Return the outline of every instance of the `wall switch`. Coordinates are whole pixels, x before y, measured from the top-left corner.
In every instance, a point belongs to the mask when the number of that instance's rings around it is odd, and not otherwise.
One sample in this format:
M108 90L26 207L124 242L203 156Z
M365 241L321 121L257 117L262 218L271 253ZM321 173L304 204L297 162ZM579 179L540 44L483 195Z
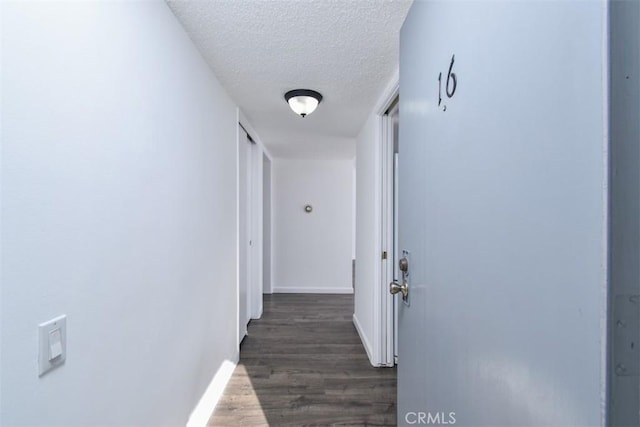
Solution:
M66 316L64 315L43 323L38 326L39 342L38 367L38 375L41 376L53 369L63 364L66 359Z
M48 333L49 335L49 361L51 361L62 355L62 351L61 332L60 327Z

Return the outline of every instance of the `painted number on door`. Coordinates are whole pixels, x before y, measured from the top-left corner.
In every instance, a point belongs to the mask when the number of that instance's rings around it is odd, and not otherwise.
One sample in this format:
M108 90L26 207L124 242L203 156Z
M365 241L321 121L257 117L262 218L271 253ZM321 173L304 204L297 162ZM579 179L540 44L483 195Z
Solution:
M452 55L451 61L449 67L445 85L445 93L448 98L452 98L457 88L457 78L456 73L452 72L455 59L455 55ZM438 77L439 87L439 94L438 107L442 107L442 111L446 111L446 104L442 106L442 72L440 72Z

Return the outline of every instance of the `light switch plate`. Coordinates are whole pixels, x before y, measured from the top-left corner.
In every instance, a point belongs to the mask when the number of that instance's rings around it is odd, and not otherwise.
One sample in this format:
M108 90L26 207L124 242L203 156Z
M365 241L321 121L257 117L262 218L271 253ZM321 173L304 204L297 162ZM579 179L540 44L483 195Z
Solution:
M41 376L64 363L66 359L66 315L62 315L46 322L42 323L38 326L39 343L38 362L38 375Z

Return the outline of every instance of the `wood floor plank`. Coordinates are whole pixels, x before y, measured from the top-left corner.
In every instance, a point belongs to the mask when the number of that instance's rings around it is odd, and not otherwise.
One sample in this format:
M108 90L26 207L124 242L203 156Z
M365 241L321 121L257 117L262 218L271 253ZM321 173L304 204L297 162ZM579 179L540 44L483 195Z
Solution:
M249 324L248 335L242 343L239 363L210 421L209 426L315 426L338 425L369 426L394 426L396 422L396 370L392 368L372 368L352 323L353 295L277 294L265 295L263 317Z

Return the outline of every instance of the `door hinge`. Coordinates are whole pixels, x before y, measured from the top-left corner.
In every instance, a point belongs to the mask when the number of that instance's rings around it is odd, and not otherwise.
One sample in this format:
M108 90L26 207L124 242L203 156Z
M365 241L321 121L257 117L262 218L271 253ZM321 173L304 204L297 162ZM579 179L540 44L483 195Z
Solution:
M382 260L386 260L388 255L387 256L387 251L383 251L382 254Z

